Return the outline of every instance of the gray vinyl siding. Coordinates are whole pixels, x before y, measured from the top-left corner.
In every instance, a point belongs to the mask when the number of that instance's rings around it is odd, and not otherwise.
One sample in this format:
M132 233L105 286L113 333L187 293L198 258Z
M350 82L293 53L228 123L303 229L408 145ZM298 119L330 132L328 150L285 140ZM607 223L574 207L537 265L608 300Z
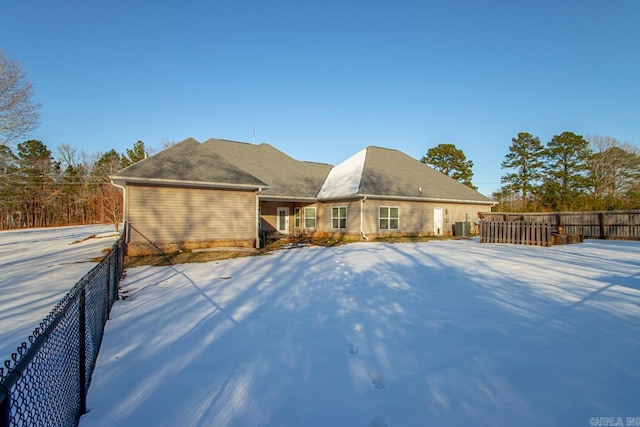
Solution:
M318 232L338 233L352 235L359 235L361 224L360 209L364 206L363 230L367 236L409 235L434 235L434 208L443 208L443 234L451 234L452 227L455 222L467 221L471 222L473 231L473 219L477 217L478 212L490 212L490 205L447 203L440 203L416 201L403 201L369 197L362 206L361 199L339 200L321 203L318 207ZM380 206L399 207L399 229L379 230L379 210ZM332 228L331 219L331 208L341 206L347 207L347 230L337 230Z
M221 240L251 240L256 238L256 196L254 191L247 191L212 189L145 186L127 186L127 199L128 220L132 228L131 241L141 243L150 242L201 242Z
M478 212L490 212L490 206L473 204L441 203L374 199L369 198L365 203L364 231L368 235L378 235L382 236L389 235L434 235L434 208L443 208L443 235L451 234L454 222L471 221L473 231L473 221ZM379 230L379 210L380 206L393 206L399 208L399 230Z
M325 202L318 206L318 231L333 233L340 233L356 235L360 234L360 199L356 200L350 200ZM332 207L347 207L347 229L332 229Z

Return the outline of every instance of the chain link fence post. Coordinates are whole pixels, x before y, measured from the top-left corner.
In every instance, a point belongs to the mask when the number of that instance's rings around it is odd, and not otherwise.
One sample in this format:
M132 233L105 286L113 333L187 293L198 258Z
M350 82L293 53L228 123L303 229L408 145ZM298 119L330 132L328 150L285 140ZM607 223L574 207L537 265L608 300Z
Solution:
M97 265L77 282L59 302L22 345L0 369L0 427L40 425L78 425L81 416L87 412L86 399L91 378L96 362L105 326L112 304L116 301L119 281L123 272L123 256L126 250L126 244L123 233L108 255Z
M9 394L4 385L0 385L0 427L9 427L10 421L10 411L9 402L10 404Z
M80 294L79 303L79 360L80 400L80 408L78 417L86 413L86 336L86 284L85 282Z

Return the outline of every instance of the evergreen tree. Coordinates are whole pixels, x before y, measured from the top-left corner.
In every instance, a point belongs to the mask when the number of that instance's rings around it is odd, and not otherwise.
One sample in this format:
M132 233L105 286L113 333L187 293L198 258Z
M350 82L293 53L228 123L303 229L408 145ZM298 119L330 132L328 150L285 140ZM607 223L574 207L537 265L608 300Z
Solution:
M9 146L0 145L0 229L11 228L16 226L14 216L16 212L17 200L16 186L18 182L16 179L17 171L17 159Z
M25 215L24 220L26 227L40 227L48 225L46 213L48 198L51 191L55 176L59 169L59 165L54 160L45 144L37 140L29 140L18 145L17 161L19 182L18 186L20 195L22 199L22 210Z
M122 194L111 184L109 176L118 171L121 167L123 160L117 152L113 149L103 155L95 162L91 175L91 186L93 196L90 201L90 205L93 210L98 213L98 220L101 222L108 222L113 223L117 232L119 223L122 215Z
M75 165L69 164L62 174L62 178L60 194L64 204L64 212L61 212L62 219L65 225L77 223L82 221L81 209L83 200L81 196L83 192L84 180L84 169L82 165Z
M56 220L64 225L82 224L86 224L88 218L87 201L89 197L87 184L88 180L89 166L84 153L80 154L76 148L68 144L62 144L57 147L57 160L60 164L63 171L58 183L58 202L57 211L55 215Z
M512 138L512 143L509 149L509 153L505 156L505 160L501 164L502 168L514 169L514 172L508 173L501 178L505 190L510 193L516 193L521 197L522 205L526 208L530 201L531 195L536 191L541 176L543 147L539 139L526 132L520 132L516 138Z
M140 140L138 140L131 149L126 149L126 154L122 156L122 167L125 168L134 164L146 158L146 154L144 142Z
M569 132L554 136L544 149L544 175L543 196L545 204L553 210L579 209L580 196L587 192L589 185L589 181L587 176L588 168L587 162L591 155L589 144L582 136Z
M109 175L114 174L122 167L123 160L117 152L113 149L100 156L100 157L95 163L93 167L92 174L95 180L103 182L107 180Z
M473 161L467 160L463 151L459 149L453 144L443 143L429 149L426 154L420 161L431 166L435 169L445 174L475 190L478 188L472 184L473 171L472 173Z

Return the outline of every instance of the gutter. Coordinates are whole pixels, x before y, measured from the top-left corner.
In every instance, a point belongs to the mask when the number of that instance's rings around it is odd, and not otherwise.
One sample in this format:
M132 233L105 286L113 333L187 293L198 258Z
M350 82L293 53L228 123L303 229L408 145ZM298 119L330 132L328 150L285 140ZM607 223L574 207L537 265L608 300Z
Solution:
M360 201L360 208L361 206L360 215L360 232L362 236L365 241L369 241L369 239L366 235L364 231L364 204L367 198L366 194Z
M395 200L402 201L415 201L428 202L451 203L471 204L484 205L493 205L498 203L492 200L483 201L475 200L453 199L436 198L418 197L396 196L374 195L363 195L365 198L370 197L377 199Z
M122 190L123 196L123 210L122 217L123 227L125 223L126 225L127 202L126 191L126 187L122 185L118 184L113 180L111 180L111 184L116 187Z
M288 196L284 196L268 195L261 198L262 201L273 201L302 202L308 202L313 203L318 201L318 199L314 197L304 197ZM263 187L266 189L269 187Z
M269 186L265 184L235 184L215 182L208 182L184 180L160 179L152 178L123 177L115 175L110 177L112 180L117 179L133 185L158 185L184 187L184 186L213 188L230 189L254 189L258 188L263 189L269 188Z

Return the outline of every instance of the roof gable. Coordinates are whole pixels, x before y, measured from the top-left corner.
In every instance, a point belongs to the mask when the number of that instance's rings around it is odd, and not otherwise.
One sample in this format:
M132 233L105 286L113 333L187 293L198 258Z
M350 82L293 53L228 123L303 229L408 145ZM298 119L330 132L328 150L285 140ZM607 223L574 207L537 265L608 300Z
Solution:
M251 174L212 151L207 149L195 139L189 138L177 144L150 157L132 165L120 171L111 177L114 180L133 182L166 183L186 183L204 185L244 186L257 187L265 187L267 184Z
M332 199L362 196L377 196L395 198L410 198L430 200L441 200L483 202L491 202L491 200L483 195L450 177L397 150L370 146L360 151L332 169L318 195L318 199Z
M270 145L265 143L257 145L253 144L217 139L209 139L203 145L229 162L245 170L268 184L269 188L261 192L264 197L315 198L332 166L327 164L307 162L296 160Z

